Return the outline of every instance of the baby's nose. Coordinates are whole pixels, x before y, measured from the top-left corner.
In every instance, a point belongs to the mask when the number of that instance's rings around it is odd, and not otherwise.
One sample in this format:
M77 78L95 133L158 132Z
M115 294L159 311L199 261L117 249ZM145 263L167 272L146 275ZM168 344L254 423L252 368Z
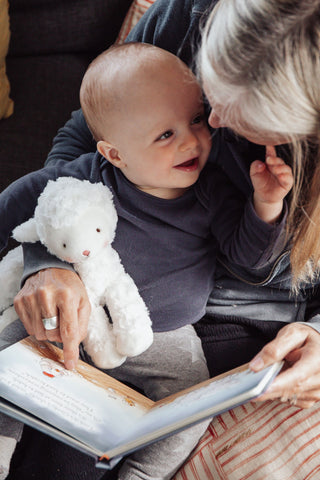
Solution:
M90 251L88 250L84 250L82 253L83 256L89 256L90 255Z
M183 140L180 146L180 150L183 152L190 150L191 150L197 147L199 142L198 141L197 137L191 132L188 132L183 139Z

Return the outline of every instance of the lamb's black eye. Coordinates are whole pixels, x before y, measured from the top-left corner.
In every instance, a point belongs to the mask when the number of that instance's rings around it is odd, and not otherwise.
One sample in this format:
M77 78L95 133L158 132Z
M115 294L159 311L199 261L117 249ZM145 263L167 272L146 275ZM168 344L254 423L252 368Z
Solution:
M63 247L66 248L66 244L64 243L63 242Z
M102 231L100 230L102 229L98 228L95 230L99 233Z

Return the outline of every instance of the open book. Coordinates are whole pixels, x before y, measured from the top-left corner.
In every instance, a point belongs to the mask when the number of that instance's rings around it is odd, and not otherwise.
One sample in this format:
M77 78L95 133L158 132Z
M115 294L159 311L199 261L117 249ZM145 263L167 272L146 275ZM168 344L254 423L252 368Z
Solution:
M39 342L33 337L28 337L0 352L0 411L5 413L80 450L96 457L97 467L112 468L125 455L143 446L252 399L261 394L268 386L281 368L281 363L275 364L258 373L254 373L244 366L209 380L157 402L152 401L97 369L79 360L76 372L64 369L62 350L47 342Z

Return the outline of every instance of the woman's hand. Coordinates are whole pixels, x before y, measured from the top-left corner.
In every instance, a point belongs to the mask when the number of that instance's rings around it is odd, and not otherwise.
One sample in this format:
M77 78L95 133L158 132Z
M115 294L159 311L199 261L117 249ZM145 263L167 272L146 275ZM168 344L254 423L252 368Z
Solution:
M314 405L320 398L320 334L311 327L302 324L294 323L288 325L281 329L275 339L267 344L254 358L250 363L250 368L255 371L258 371L274 362L284 360L285 365L282 371L276 378L266 392L257 399L257 401L262 401L280 398L283 403L287 401L293 405L303 408L308 408Z
M90 305L85 287L77 274L69 270L54 268L50 268L33 275L27 279L23 287L14 300L14 304L16 311L24 325L28 333L35 336L39 340L46 340L55 341L63 343L64 359L66 368L71 369L75 369L79 354L79 344L86 337L87 328L90 312ZM51 317L58 316L58 327L54 330L45 330L43 324L42 319Z

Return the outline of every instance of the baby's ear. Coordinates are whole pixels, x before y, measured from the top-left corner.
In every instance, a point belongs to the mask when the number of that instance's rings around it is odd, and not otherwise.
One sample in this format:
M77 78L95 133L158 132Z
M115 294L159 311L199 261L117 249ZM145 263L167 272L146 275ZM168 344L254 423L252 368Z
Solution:
M117 168L121 168L125 165L120 155L118 150L115 146L108 142L103 140L104 141L99 141L97 144L97 149L102 156L104 157Z
M34 218L32 218L18 226L13 230L12 237L19 242L24 242L35 243L35 242L39 241L39 236L37 232L36 226L36 222Z

